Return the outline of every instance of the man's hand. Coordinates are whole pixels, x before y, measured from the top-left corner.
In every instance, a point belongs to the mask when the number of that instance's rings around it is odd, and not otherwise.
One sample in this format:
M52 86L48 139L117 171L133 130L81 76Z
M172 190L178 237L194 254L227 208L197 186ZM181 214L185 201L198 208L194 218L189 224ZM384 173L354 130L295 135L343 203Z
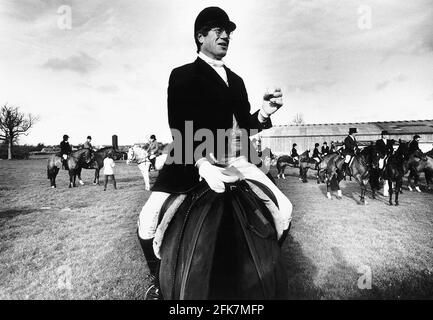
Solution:
M218 193L222 193L225 191L225 187L224 183L231 183L235 182L239 180L239 176L227 175L223 173L225 169L212 165L209 161L205 160L200 163L199 168L199 173L201 177L205 179L211 189Z
M263 102L262 107L260 111L260 115L264 118L267 118L278 110L283 104L282 97L282 93L280 88L275 88L269 92L265 93L263 97Z

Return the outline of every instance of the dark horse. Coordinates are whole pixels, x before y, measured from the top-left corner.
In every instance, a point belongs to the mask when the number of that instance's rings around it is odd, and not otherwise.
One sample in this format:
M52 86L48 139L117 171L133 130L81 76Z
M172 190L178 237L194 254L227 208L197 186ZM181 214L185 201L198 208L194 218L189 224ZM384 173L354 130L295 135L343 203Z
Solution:
M424 173L427 185L427 188L432 177L433 169L433 157L429 156L420 152L421 151L416 151L408 157L407 161L404 162L404 166L405 174L409 171L408 182L408 189L412 192L411 182L413 178L415 189L419 192L421 192L418 185L418 182L420 178L420 175L423 171Z
M338 182L342 179L341 171L342 165L344 161L344 157L338 152L334 152L328 154L324 156L322 160L318 166L318 177L320 181L326 183L327 191L327 198L332 199L330 189L334 190L334 189L338 191L338 199L341 199L342 196L340 187Z
M352 176L357 180L361 188L361 192L360 199L361 203L366 204L365 196L367 189L367 185L369 182L372 192L372 198L375 199L375 191L378 185L373 178L371 180L371 174L372 170L378 170L379 154L377 151L375 146L371 145L364 148L354 156L348 167ZM319 177L327 183L327 197L331 198L330 189L329 191L330 184L335 183L338 191L338 197L341 198L342 194L338 183L344 178L342 171L342 166L344 162L344 157L337 153L334 153L326 155L319 165Z
M70 180L69 187L75 187L76 177L79 169L81 171L81 167L89 162L91 158L91 154L89 149L81 149L71 153L68 157L66 162L67 162ZM52 155L48 158L47 169L47 178L50 179L50 183L52 188L56 188L56 183L55 179L59 171L62 167L62 158L60 155L56 154Z
M284 172L287 166L290 166L295 167L299 165L300 161L304 161L305 159L309 158L309 150L307 150L300 155L299 156L299 161L294 160L291 156L287 155L283 155L279 157L278 157L276 165L278 173L276 178L281 178L285 179L285 175Z
M393 205L392 200L392 194L395 193L395 205L398 206L399 202L398 200L400 191L402 186L403 179L405 172L404 164L409 158L409 142L400 142L398 148L389 158L387 163L384 169L384 180L387 180L389 189L389 205ZM393 191L392 183L395 182L395 188Z
M106 157L109 156L114 156L114 159L119 159L122 155L121 153L111 146L107 147L105 147L93 152L93 156L91 161L89 163L85 163L77 169L77 175L80 181L81 181L81 172L82 168L87 169L95 169L95 174L93 183L99 185L99 174L100 170L103 166L103 162Z
M272 215L263 202L252 189L251 183L276 203L275 198L267 187L258 182L244 180L227 186L224 193L214 193L204 181L189 193L170 222L164 236L161 247L160 287L165 300L174 300L241 299L273 299L288 298L287 276L283 264ZM174 194L167 199L161 211L162 216L175 198Z

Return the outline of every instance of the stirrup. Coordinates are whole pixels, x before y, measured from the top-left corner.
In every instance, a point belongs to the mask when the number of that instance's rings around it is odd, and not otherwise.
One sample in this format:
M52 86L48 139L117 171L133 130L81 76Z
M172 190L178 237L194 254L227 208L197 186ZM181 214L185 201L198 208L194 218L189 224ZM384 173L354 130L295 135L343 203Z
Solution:
M162 294L160 288L159 289L159 284L157 280L154 276L150 276L151 281L150 285L147 289L145 293L145 300L163 300Z

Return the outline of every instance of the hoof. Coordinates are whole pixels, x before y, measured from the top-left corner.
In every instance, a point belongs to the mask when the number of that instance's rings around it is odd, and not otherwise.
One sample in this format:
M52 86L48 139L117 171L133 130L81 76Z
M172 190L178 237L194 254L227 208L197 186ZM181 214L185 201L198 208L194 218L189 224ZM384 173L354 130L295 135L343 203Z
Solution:
M395 206L399 206L399 203L397 202L396 201Z
M330 192L327 192L327 195L326 195L328 199L331 199L332 198Z
M421 193L421 191L419 187L417 186L416 185L415 190L420 193Z
M56 186L51 186L52 189L56 188L54 187Z
M84 182L81 180L79 180L79 184L82 185L84 185Z
M393 206L393 204L390 200L389 205L392 206Z

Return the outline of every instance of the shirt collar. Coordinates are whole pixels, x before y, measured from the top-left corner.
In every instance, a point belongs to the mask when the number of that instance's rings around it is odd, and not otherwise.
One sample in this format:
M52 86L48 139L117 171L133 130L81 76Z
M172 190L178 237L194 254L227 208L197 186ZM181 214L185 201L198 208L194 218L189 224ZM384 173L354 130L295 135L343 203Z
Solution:
M204 54L205 53L199 52L198 57L200 58L213 67L223 67L224 65L224 61L220 60L213 59Z

